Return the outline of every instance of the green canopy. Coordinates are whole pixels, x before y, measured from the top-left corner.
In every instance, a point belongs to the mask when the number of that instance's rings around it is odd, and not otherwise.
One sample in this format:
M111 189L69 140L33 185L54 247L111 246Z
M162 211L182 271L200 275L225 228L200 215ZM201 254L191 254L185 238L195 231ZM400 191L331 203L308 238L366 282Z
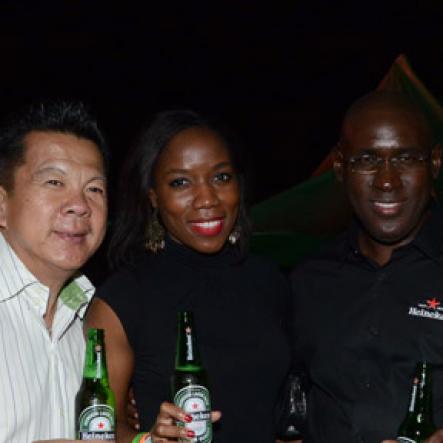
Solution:
M332 160L330 154L315 172L312 178L294 187L268 199L254 206L251 212L254 230L251 246L253 252L271 257L282 266L288 268L343 230L349 221L351 214L351 210L340 186L336 181L332 171ZM413 99L422 107L432 126L438 142L443 142L443 109L414 73L404 55L400 55L394 62L377 89L400 91ZM443 189L443 173L441 173L436 184L437 191Z

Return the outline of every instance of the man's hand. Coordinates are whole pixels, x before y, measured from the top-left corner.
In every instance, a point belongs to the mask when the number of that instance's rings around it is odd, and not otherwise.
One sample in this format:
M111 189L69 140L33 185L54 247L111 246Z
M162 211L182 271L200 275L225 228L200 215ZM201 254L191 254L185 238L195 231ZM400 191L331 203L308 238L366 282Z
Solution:
M430 436L425 442L426 443L443 443L443 429L438 429L435 433ZM395 440L385 440L381 442L384 443L397 443L397 441Z

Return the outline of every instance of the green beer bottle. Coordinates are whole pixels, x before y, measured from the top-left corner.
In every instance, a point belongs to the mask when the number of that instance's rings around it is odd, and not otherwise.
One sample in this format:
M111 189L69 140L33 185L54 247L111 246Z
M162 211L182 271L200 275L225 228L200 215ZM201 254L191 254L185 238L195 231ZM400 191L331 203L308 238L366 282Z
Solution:
M109 385L104 344L104 333L103 329L90 328L88 332L82 385L76 397L76 415L77 439L82 440L89 440L94 439L98 440L111 441L115 441L115 397Z
M192 313L188 311L178 313L178 330L176 351L175 370L172 379L172 384L173 402L179 407L192 417L192 422L186 425L187 429L193 430L196 436L190 440L194 443L210 443L212 439L211 409L209 391L207 385L207 377L200 358L194 326ZM184 427L184 423L180 422L179 425Z
M431 368L430 364L426 362L422 362L417 365L416 372L413 381L408 411L406 416L399 428L397 442L422 443L431 435L435 432L436 428L433 422Z

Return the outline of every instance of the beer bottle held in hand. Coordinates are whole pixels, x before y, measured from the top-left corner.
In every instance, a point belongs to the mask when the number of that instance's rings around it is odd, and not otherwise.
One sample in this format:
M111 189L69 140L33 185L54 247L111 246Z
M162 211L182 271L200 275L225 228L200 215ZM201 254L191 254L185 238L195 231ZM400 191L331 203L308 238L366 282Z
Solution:
M104 333L103 329L90 328L88 332L82 385L76 397L76 415L77 439L82 440L92 440L115 441L115 397L109 385L104 344Z
M192 313L188 311L178 313L178 330L176 351L175 370L172 379L172 386L173 400L174 404L183 409L186 413L192 417L192 421L186 424L186 428L194 431L195 437L190 440L178 440L181 441L191 441L194 443L210 443L212 439L211 406L206 373L203 367L198 348L197 338L195 333ZM180 421L177 425L184 426Z
M416 372L413 381L408 411L406 416L399 428L397 442L422 443L437 430L433 422L432 401L432 392L431 367L429 363L425 362L420 362L417 366Z

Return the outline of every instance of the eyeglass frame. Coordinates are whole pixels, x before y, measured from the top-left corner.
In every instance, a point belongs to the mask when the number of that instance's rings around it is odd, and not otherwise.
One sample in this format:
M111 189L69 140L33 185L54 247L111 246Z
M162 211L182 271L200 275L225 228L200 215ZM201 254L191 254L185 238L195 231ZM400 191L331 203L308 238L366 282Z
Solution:
M414 163L408 165L401 162L400 157L403 155L411 155L412 151L402 150L399 153L389 157L388 156L382 157L374 153L370 153L368 152L353 156L345 159L339 147L336 147L336 151L340 159L343 164L349 164L351 168L351 172L363 175L373 175L378 172L382 164L386 164L388 163L398 172L410 171L419 166L431 160L432 160L432 152L426 154L422 153L418 155L415 153L417 158L414 159ZM371 170L363 170L352 167L354 166L356 160L361 159L364 155L375 157L376 159L376 163Z

